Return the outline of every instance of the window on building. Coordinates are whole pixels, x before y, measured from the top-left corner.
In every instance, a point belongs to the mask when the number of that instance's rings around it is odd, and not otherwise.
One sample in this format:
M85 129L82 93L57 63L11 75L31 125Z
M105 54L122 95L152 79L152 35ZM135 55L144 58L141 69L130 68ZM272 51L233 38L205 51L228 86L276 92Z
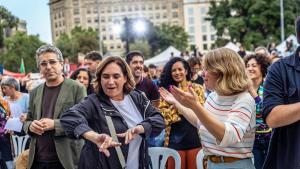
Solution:
M121 12L125 12L126 10L124 6L121 7Z
M211 41L215 41L215 35L211 35Z
M111 13L112 12L111 7L108 7L107 9L107 13Z
M80 24L80 18L75 18L74 21L75 24Z
M173 2L172 5L173 10L174 9L179 7L178 6L177 2Z
M56 21L57 17L56 14L54 14L54 18Z
M94 23L98 23L99 19L98 21L98 18L94 18ZM101 22L102 22L102 21L101 20ZM104 22L105 22L105 21L104 20Z
M200 12L203 16L204 15L207 13L206 9L208 8L204 7L200 7Z
M105 17L101 17L101 23L105 23L106 22Z
M105 34L104 36L103 34L102 39L102 40L106 40L107 39Z
M174 18L178 18L178 12L174 12L172 13L173 17Z
M208 49L208 45L207 44L203 44L203 49L206 50Z
M206 25L202 25L201 28L201 30L203 33L207 32L207 29Z
M91 12L90 8L87 9L87 14L90 14Z
M155 7L156 10L159 10L160 8L159 4L156 4Z
M111 40L113 40L113 35L110 35L109 38Z
M117 44L117 48L120 49L121 49L121 44Z
M162 4L162 9L166 9L167 8L165 4Z
M204 42L207 41L207 37L208 36L204 35L203 34L202 39Z
M75 8L73 11L74 16L75 15L79 15L80 14L79 9L80 8Z
M65 25L65 21L63 19L62 24L64 27Z
M189 29L189 33L191 34L195 33L195 29L194 26L190 26Z
M193 16L194 14L194 9L192 8L188 8L188 15Z
M152 4L149 4L148 8L149 10L153 10L153 8Z
M58 18L61 18L61 13L58 13Z
M60 20L59 23L59 27L63 26L62 25Z
M189 35L189 42L194 44L195 42L195 36L191 35L190 37Z
M160 13L157 13L156 15L156 19L160 19Z
M187 23L191 24L194 24L194 17L189 17L188 21L190 21Z
M114 7L114 12L119 12L119 8L118 7Z
M111 44L110 49L114 49L114 46L112 45Z
M59 27L58 26L56 22L55 24L55 28Z
M88 23L91 23L91 19L89 17L87 20Z
M167 13L163 13L163 18L167 18Z
M146 9L145 4L144 6L143 4L141 8L144 12Z

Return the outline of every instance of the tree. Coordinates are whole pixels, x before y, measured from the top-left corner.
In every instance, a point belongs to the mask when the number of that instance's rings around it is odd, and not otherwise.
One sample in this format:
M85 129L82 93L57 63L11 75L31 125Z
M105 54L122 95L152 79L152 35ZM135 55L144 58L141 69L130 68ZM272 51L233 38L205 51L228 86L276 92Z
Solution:
M230 36L230 40L234 42L239 42L243 44L248 49L261 45L267 46L269 43L273 42L277 43L280 42L280 5L279 0L259 0L261 1L253 0L226 0L218 2L211 0L211 5L208 13L209 17L207 20L211 21L212 25L216 28L218 38L216 46L224 45L219 43L221 39L225 43L224 35L228 34ZM285 31L285 36L287 36L294 33L294 20L299 13L299 9L300 1L296 0L290 0L288 1L284 1Z
M80 27L76 27L72 30L70 35L64 34L60 35L59 39L58 39L56 44L58 48L62 51L64 57L68 57L72 63L77 63L77 57L78 53L87 53L94 50L99 50L99 41L97 36L98 36L97 32L90 28L88 29L83 29Z
M164 50L170 46L172 46L171 45L180 50L183 51L188 47L188 35L184 30L182 27L173 25L163 24L159 26L156 26L155 29L155 34L151 39L150 37L149 42L152 48L152 52L155 53L157 53Z
M151 48L147 41L145 40L136 40L135 42L130 44L130 49L133 50L137 50L142 52L145 58L146 59L150 57L151 55Z
M18 18L11 14L12 13L8 11L5 7L1 6L0 7L0 49L4 47L4 29L8 28L12 28L17 26L18 24Z
M37 66L35 57L35 53L38 48L42 45L44 44L44 43L40 41L38 36L36 35L27 35L26 33L22 32L17 32L16 34L10 37L5 39L4 44L4 45L6 49L4 53L5 54L0 55L0 59L2 63L4 66L4 68L15 72L19 72L22 57L24 60L24 64L27 72L33 72L37 70Z

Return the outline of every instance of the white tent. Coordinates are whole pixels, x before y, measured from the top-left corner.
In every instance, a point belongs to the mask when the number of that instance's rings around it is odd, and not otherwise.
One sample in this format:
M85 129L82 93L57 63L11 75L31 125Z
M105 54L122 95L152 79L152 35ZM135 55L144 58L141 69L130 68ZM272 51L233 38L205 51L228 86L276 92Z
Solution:
M295 49L297 45L298 45L296 36L294 35L290 35L286 40L282 42L277 46L276 47L277 50L281 55L286 56L290 54L290 53L286 51L286 43L287 41L291 41L292 39L294 46Z
M163 65L168 62L171 57L171 53L173 53L173 56L177 57L181 55L180 54L181 52L172 46L169 47L164 51L157 55L149 59L144 62L146 66L147 65L152 64L159 66L157 65Z

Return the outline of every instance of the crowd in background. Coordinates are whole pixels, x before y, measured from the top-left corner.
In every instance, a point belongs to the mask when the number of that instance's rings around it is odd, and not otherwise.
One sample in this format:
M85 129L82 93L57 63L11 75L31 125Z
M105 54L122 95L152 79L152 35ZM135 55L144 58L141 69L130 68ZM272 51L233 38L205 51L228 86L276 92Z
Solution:
M299 48L294 48L293 42L288 42L287 49L291 55L283 59L275 49L275 44L265 47L257 47L254 52L247 53L241 45L239 53L227 48L217 48L204 54L190 55L186 51L180 56L173 56L165 65L145 65L143 53L136 51L129 52L124 58L111 56L104 59L98 52L92 51L85 56L85 65L73 72L63 71L66 67L59 49L51 45L41 46L36 53L36 60L41 74L31 73L20 79L1 75L0 150L1 168L14 169L14 159L21 160L12 153L11 135L30 136L30 146L26 145L28 163L19 163L19 168L81 168L88 169L101 168L114 169L126 166L131 169L149 168L148 146L168 147L175 150L181 155L181 169L196 169L196 157L200 149L204 150L204 167L215 169L232 167L249 169L274 168L295 168L300 165L298 161L300 151L298 147L299 135L299 103L300 97L299 65ZM3 129L8 118L19 118L24 128L19 132ZM300 18L295 21L298 41L300 40ZM168 169L174 168L175 162L171 157L166 164Z

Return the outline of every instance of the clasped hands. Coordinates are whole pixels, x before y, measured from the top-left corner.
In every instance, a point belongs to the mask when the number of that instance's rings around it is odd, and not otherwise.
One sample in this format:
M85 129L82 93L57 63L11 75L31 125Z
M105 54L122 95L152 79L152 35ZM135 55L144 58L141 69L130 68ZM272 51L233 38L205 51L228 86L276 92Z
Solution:
M110 155L108 148L112 147L121 146L122 144L115 141L113 141L112 137L108 136L110 135L105 134L93 133L94 137L92 140L98 147L100 152L103 152L108 158ZM134 127L127 130L127 131L123 133L117 134L118 137L125 137L125 144L129 144L134 138L140 134L144 133L144 128L142 125L138 125Z
M29 130L33 133L38 134L36 135L41 135L46 131L55 129L54 128L54 120L52 119L47 118L43 118L39 120L34 120L30 125Z

